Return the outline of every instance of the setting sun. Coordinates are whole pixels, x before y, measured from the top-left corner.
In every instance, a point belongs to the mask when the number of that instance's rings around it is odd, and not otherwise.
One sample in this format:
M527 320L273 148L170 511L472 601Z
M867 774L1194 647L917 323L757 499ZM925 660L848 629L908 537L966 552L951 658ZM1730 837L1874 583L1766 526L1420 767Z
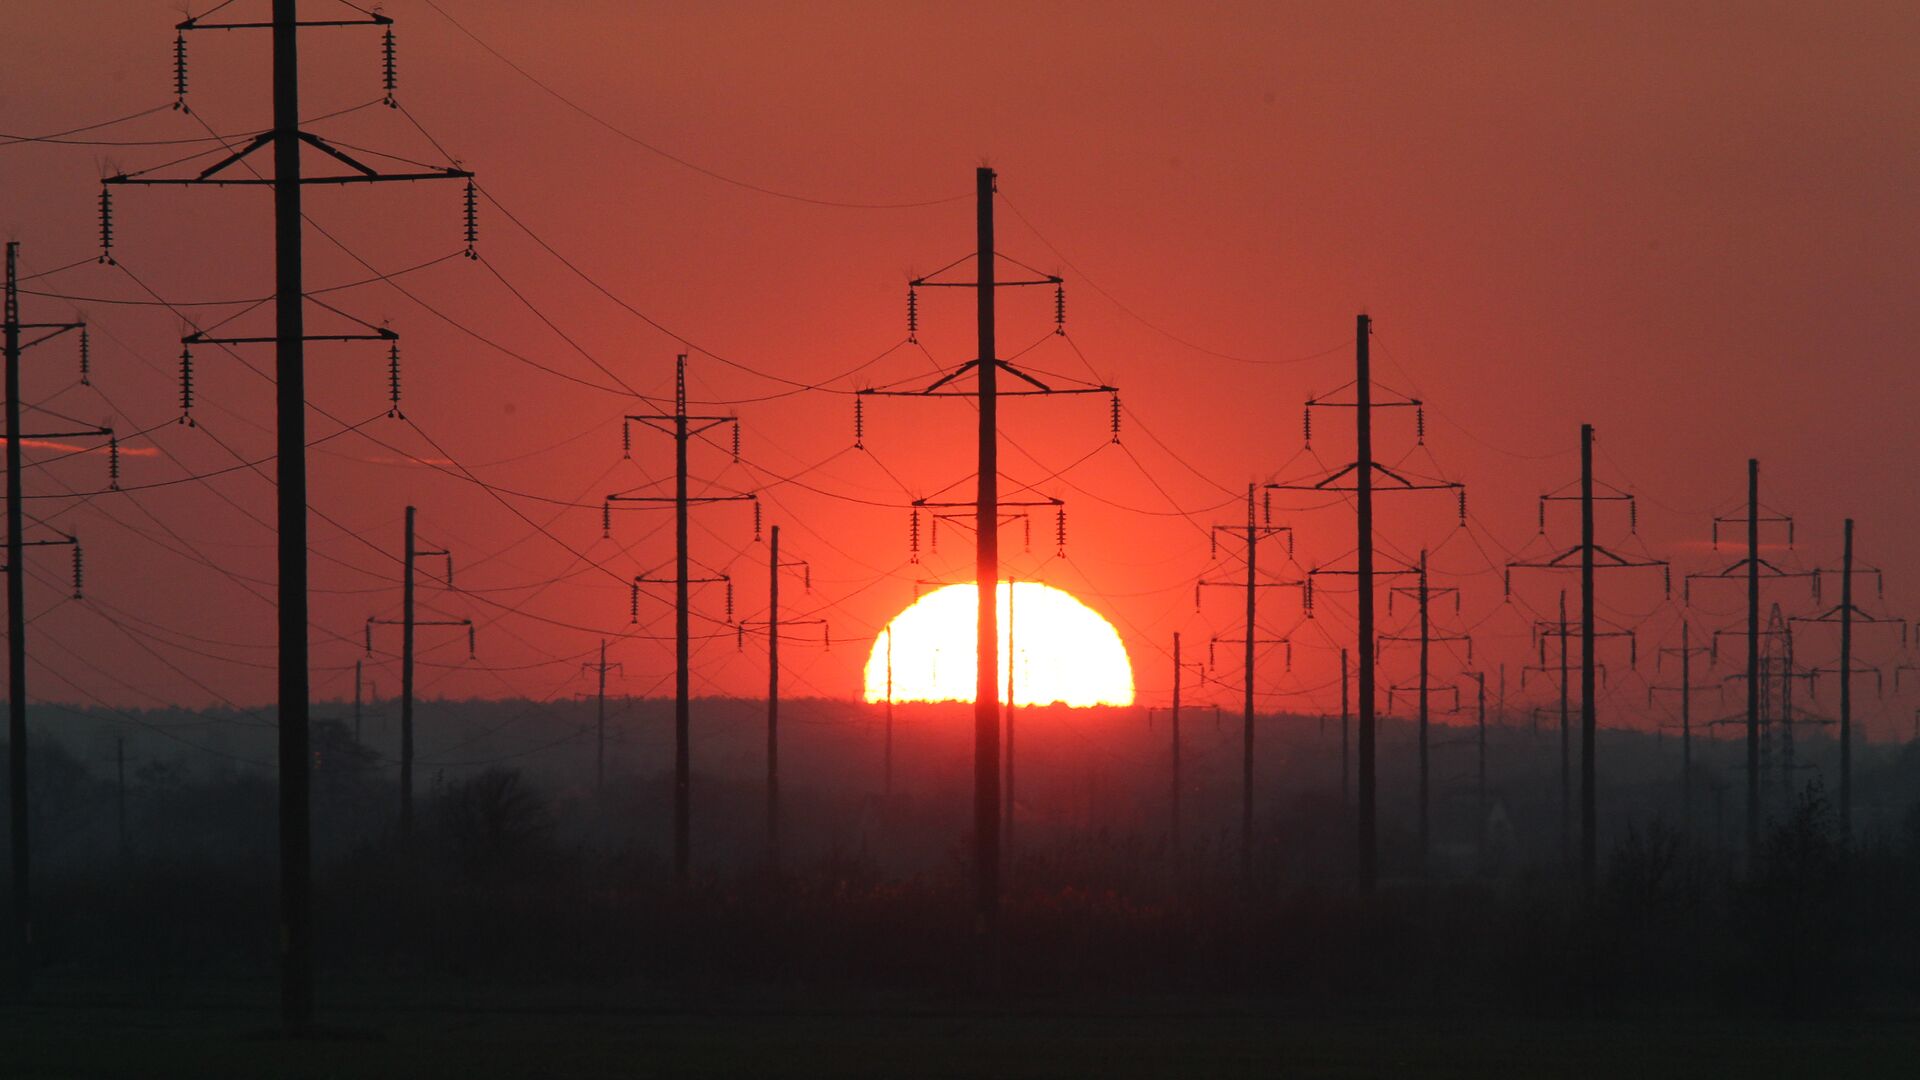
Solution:
M1134 688L1130 663L1118 633L1106 619L1068 593L1039 582L1018 582L1010 627L1008 583L998 587L999 663L1003 676L1000 700L1006 701L1004 678L1008 660L1008 633L1011 629L1016 660L1013 676L1015 703L1022 706L1060 703L1072 706L1129 705L1134 701ZM973 701L975 685L976 586L969 583L945 586L924 596L896 617L875 640L865 670L865 699L871 703L887 699L888 649L891 640L893 701Z

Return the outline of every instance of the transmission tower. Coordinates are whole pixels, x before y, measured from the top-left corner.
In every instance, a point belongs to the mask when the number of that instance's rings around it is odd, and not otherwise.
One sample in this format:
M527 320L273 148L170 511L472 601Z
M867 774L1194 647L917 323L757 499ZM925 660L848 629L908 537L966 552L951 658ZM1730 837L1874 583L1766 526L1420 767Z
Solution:
M1571 686L1569 641L1572 631L1567 616L1565 589L1559 592L1558 620L1536 620L1532 625L1531 633L1540 656L1538 664L1523 666L1521 670L1521 689L1526 690L1528 674L1536 672L1555 677L1558 690L1560 825L1560 853L1563 863L1571 863L1572 827L1572 797L1570 696ZM1559 639L1558 666L1549 667L1546 652L1546 640L1551 637ZM1596 629L1594 637L1632 637L1631 632L1614 629L1603 631ZM1607 681L1607 668L1602 664L1594 669L1603 686ZM1536 733L1541 709L1536 708L1532 717Z
M466 629L470 660L474 654L475 630L471 618L418 619L416 612L416 564L420 557L437 557L446 559L445 585L453 588L453 560L449 550L419 547L415 531L416 509L410 505L405 508L405 525L402 586L402 617L396 620L369 616L365 627L365 648L368 658L373 655L373 627L383 625L399 625L402 629L401 679L401 744L399 790L400 794L399 827L402 836L411 836L413 817L415 634L417 627L462 627Z
M1782 808L1791 807L1794 795L1794 776L1798 768L1794 732L1795 723L1821 725L1828 722L1811 716L1796 717L1792 690L1796 679L1806 682L1810 690L1817 678L1814 672L1797 668L1794 659L1793 629L1780 604L1773 603L1761 634L1760 681L1760 776L1764 779L1775 774L1777 742L1780 787L1779 804ZM1739 629L1716 631L1715 644L1720 636L1744 636ZM1748 677L1743 673L1737 672L1725 677L1725 682L1737 682ZM1778 708L1776 712L1776 684L1778 688Z
M1253 878L1253 784L1255 687L1254 672L1256 646L1263 644L1280 644L1287 648L1287 669L1291 671L1291 642L1289 637L1261 637L1258 630L1257 597L1260 588L1304 588L1306 579L1262 581L1257 578L1257 553L1260 540L1284 533L1288 540L1288 559L1292 559L1293 528L1271 524L1269 503L1262 521L1256 524L1254 495L1255 485L1248 484L1245 525L1214 525L1210 531L1211 556L1218 557L1218 538L1224 531L1244 544L1245 582L1200 579L1196 584L1195 597L1197 612L1203 589L1212 585L1244 589L1245 619L1243 636L1236 638L1212 638L1209 644L1209 667L1213 666L1213 647L1220 642L1243 645L1243 673L1242 806L1240 841L1241 880L1243 888L1251 890Z
M675 591L675 770L673 831L675 881L686 885L690 875L690 589L693 584L724 584L726 591L726 623L733 622L733 593L730 575L711 571L700 577L692 576L689 546L690 508L695 505L747 501L754 502L754 539L759 540L760 510L755 493L689 496L689 441L711 430L732 425L734 458L738 460L739 432L737 416L689 415L686 385L686 353L676 355L674 412L669 414L628 414L623 417L623 456L631 457L631 425L636 423L671 436L675 444L675 490L673 495L649 495L639 488L608 494L603 503L603 538L611 533L611 512L615 504L632 504L634 508L657 508L671 504L675 511L675 569L669 577L651 571L634 576L630 589L630 621L637 623L640 589L643 584L674 584Z
M1813 616L1792 616L1789 621L1816 624L1838 624L1840 632L1838 665L1833 668L1816 667L1809 669L1812 674L1835 674L1839 678L1840 808L1843 835L1852 839L1852 678L1855 674L1874 674L1877 683L1884 680L1878 667L1858 667L1854 665L1853 636L1856 623L1879 627L1898 626L1903 649L1908 643L1908 624L1904 619L1870 614L1854 603L1853 577L1856 571L1854 556L1854 520L1848 517L1844 522L1843 556L1841 573L1842 589L1840 604ZM1884 587L1881 571L1873 568L1863 568L1875 577L1877 598L1884 599Z
M1608 493L1596 495L1593 468L1593 426L1581 425L1581 471L1577 495L1565 495L1565 489L1540 496L1541 533L1545 533L1545 514L1547 502L1577 500L1581 507L1581 542L1549 560L1509 562L1508 576L1514 568L1571 569L1570 560L1577 557L1581 578L1582 690L1581 745L1581 864L1584 883L1591 889L1597 876L1597 815L1595 769L1596 720L1594 640L1596 636L1595 583L1596 569L1661 568L1670 594L1670 566L1665 560L1627 558L1595 543L1595 504L1599 501L1624 501L1629 508L1630 528L1637 530L1637 511L1633 496L1607 484Z
M1418 604L1417 627L1415 633L1381 635L1376 645L1377 651L1390 642L1418 643L1418 676L1414 686L1389 686L1389 710L1391 714L1396 694L1412 691L1417 703L1418 788L1418 823L1421 875L1426 877L1430 856L1430 758L1429 727L1430 692L1435 689L1452 693L1454 701L1453 713L1459 710L1460 695L1458 685L1430 686L1430 649L1434 642L1465 642L1467 650L1467 662L1472 664L1472 638L1467 633L1433 634L1430 616L1430 603L1435 595L1453 595L1456 617L1460 610L1460 590L1456 587L1435 588L1430 585L1427 552L1422 549L1417 564L1417 583L1412 586L1397 586L1389 589L1389 615L1395 595L1412 595Z
M780 799L778 722L780 698L780 667L779 654L782 627L815 625L822 628L822 645L830 649L831 637L826 618L782 620L779 595L780 576L783 570L801 570L804 588L810 593L811 577L810 564L804 560L782 560L780 553L780 526L774 524L769 531L769 593L767 620L743 620L737 625L736 646L744 642L744 635L753 627L764 627L768 642L768 678L767 727L766 831L769 866L778 866L780 861Z
M1416 414L1416 441L1424 444L1424 414L1422 401L1377 387L1372 378L1370 356L1371 318L1363 313L1356 320L1356 373L1353 381L1329 394L1307 399L1303 413L1304 442L1310 447L1314 408L1350 408L1355 411L1356 453L1355 460L1314 481L1269 483L1268 490L1320 493L1351 493L1355 496L1357 533L1354 574L1357 584L1357 639L1354 649L1359 658L1358 807L1358 881L1363 892L1373 891L1377 868L1377 809L1375 771L1375 588L1373 504L1376 482L1389 491L1447 490L1458 495L1462 525L1465 521L1465 487L1457 482L1416 477L1382 464L1373 455L1372 412L1384 408L1412 408ZM1342 573L1325 567L1308 572L1305 598L1307 617L1313 617L1312 584L1314 573ZM1340 393L1351 390L1352 400L1340 400ZM1388 396L1376 401L1374 395L1377 388Z
M1176 861L1181 848L1182 830L1182 752L1180 726L1182 701L1183 676L1188 667L1199 671L1204 682L1206 669L1204 665L1182 661L1182 635L1176 631L1173 635L1173 682L1170 723L1170 846Z
M1002 287L1054 286L1056 328L1065 321L1062 278L1033 270L996 252L994 221L995 171L983 166L976 170L976 251L909 283L908 310L910 339L917 333L919 288L971 288L976 296L977 356L915 391L867 389L860 394L911 397L973 397L978 403L976 494L974 502L977 611L975 710L974 857L976 934L997 947L1001 872L1000 737L997 594L1000 573L998 534L1002 503L999 496L998 435L998 398L1005 396L1042 396L1064 394L1105 394L1117 400L1117 391L1111 386L1055 387L1001 359L996 349L996 293ZM974 280L951 280L941 276L970 259L974 262ZM1000 281L998 271L1003 260L1034 276ZM1001 372L1024 383L1023 389L1003 391L998 386ZM954 385L970 371L977 381L973 391L956 389ZM997 964L992 947L981 959L990 966Z
M1810 571L1789 571L1760 556L1761 525L1785 525L1789 550L1793 545L1794 526L1792 517L1777 513L1763 514L1759 494L1759 459L1748 460L1748 486L1747 509L1744 518L1716 515L1712 527L1713 546L1718 551L1720 526L1744 520L1746 528L1746 556L1716 572L1688 574L1684 582L1689 607L1693 581L1732 581L1744 570L1747 599L1747 654L1746 763L1747 767L1746 850L1750 859L1757 856L1762 812L1760 780L1760 701L1764 691L1760 670L1761 636L1761 581L1809 577L1817 593L1818 574Z
M583 662L581 666L583 671L592 671L597 675L596 714L595 791L598 795L604 788L605 760L606 682L609 671L618 671L624 676L624 666L618 662L609 664L607 660L606 641L602 639L599 645L599 655L597 663Z
M57 538L26 539L23 443L29 439L102 438L109 440L109 485L118 488L118 442L111 427L32 433L22 431L21 364L25 350L71 332L79 332L83 379L87 366L88 340L84 322L22 323L19 299L18 242L7 242L5 252L4 345L7 528L6 565L8 614L10 831L13 917L18 980L23 993L31 988L33 937L28 739L26 710L28 695L25 583L26 547L63 546L71 549L74 600L82 597L82 549L75 536L61 532ZM23 341L23 332L33 332L32 338Z
M1708 646L1692 645L1690 620L1683 618L1679 647L1660 647L1656 654L1656 672L1668 657L1677 657L1680 664L1681 681L1679 686L1661 686L1650 683L1648 687L1648 705L1652 706L1656 692L1676 693L1680 695L1682 745L1682 809L1684 826L1690 834L1693 827L1694 799L1693 791L1691 702L1695 685L1692 680L1692 657L1711 651Z
M177 25L176 84L184 111L185 69L184 34L190 31L268 29L271 33L273 126L190 178L121 173L104 179L106 185L238 185L270 187L273 191L276 253L275 333L270 337L203 340L224 345L272 342L275 347L279 677L278 698L281 880L282 1012L287 1028L303 1032L310 1022L312 1005L309 704L306 445L304 344L311 340L361 340L369 335L308 335L305 326L302 244L302 189L306 186L459 179L471 185L472 173L456 168L385 173L319 136L300 128L298 31L307 27L380 26L390 52L392 18L357 10L354 18L300 20L293 0L272 0L270 20L214 22L191 16ZM348 168L347 173L303 175L302 147L313 147ZM268 146L273 152L273 176L232 176L229 170ZM102 190L102 261L110 260L110 198ZM382 73L388 103L394 103L394 70L389 62ZM467 200L468 241L473 237L473 200ZM392 343L391 331L373 336Z

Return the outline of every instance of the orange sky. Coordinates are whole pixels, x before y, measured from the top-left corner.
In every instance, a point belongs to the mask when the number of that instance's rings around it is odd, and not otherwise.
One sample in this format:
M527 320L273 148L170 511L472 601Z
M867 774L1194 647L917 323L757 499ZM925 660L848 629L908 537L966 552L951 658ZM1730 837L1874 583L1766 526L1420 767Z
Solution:
M1213 594L1195 614L1192 581L1210 567L1204 524L1237 521L1246 482L1302 474L1300 401L1349 379L1353 314L1372 312L1380 381L1425 397L1432 460L1468 485L1475 527L1459 533L1444 497L1382 502L1382 541L1458 577L1481 664L1526 663L1525 626L1560 583L1517 576L1523 606L1503 607L1497 565L1534 535L1536 495L1575 478L1577 424L1598 426L1602 478L1639 491L1641 536L1683 571L1709 568L1708 519L1736 507L1748 455L1762 457L1766 501L1799 517L1799 560L1835 565L1841 516L1859 518L1861 560L1887 567L1891 609L1920 594L1899 543L1920 527L1905 471L1916 450L1909 343L1915 261L1920 18L1909 5L1217 5L718 5L441 3L471 30L555 89L637 139L748 184L837 203L949 202L900 210L834 207L752 191L676 164L570 110L484 51L422 0L396 0L401 103L509 212L664 334L578 278L490 204L481 208L481 262L454 258L399 280L327 294L327 302L402 332L408 424L385 418L385 362L369 347L314 347L311 400L334 418L374 422L313 451L316 694L346 696L367 614L392 615L402 505L418 504L423 540L455 550L463 595L426 591L438 613L477 619L483 669L433 668L420 679L427 695L571 695L589 687L576 666L605 632L636 694L670 686L667 607L646 598L633 628L621 579L668 562L668 536L629 513L601 540L599 497L671 471L671 442L636 431L634 462L621 462L617 416L633 408L595 361L644 394L670 394L673 353L690 346L693 394L741 415L746 466L697 451L696 472L724 488L763 488L789 556L813 563L813 594L788 589L794 616L827 616L837 640L861 639L912 598L914 579L970 573L957 529L922 566L907 565L907 492L928 495L972 472L968 406L886 400L867 410L867 454L851 451L853 399L827 391L753 400L840 375L902 340L906 280L969 251L973 167L1000 170L1002 250L1067 280L1070 336L1131 413L1114 448L1102 399L1011 403L1004 411L1009 477L1068 500L1069 559L1051 559L1050 521L1013 568L1073 592L1114 620L1133 654L1145 703L1165 696L1169 634L1238 636L1236 598ZM271 485L243 468L210 480L33 509L87 543L90 605L59 604L60 556L36 554L35 697L80 701L70 679L118 706L271 698ZM217 470L270 452L268 355L199 356L197 429L174 425L180 318L164 309L88 302L97 393L73 386L72 350L52 343L29 354L29 399L131 431L159 426L123 464L129 486ZM21 0L0 11L0 116L9 135L55 131L171 102L172 1ZM182 301L260 296L270 267L268 197L254 189L123 189L115 202L120 270L88 264L32 286L75 296ZM0 146L0 219L34 273L93 253L98 176L200 151L200 146ZM456 185L311 192L316 224L382 272L460 250ZM255 130L265 122L265 36L203 33L191 38L191 118L168 110L93 135L158 141ZM308 32L305 112L313 116L379 97L377 32ZM699 511L696 556L737 576L739 614L761 617L765 558L744 508ZM1274 706L1330 705L1337 612L1300 631L1291 675L1273 653L1260 681ZM373 107L317 126L341 142L441 162L401 112ZM764 658L727 632L702 646L695 684L702 692L759 693ZM786 649L794 692L854 696L863 647ZM921 341L943 366L971 357L969 295L923 293ZM1353 546L1344 508L1291 513L1304 565L1340 558ZM1051 300L1035 289L1002 305L1003 354L1046 335ZM93 456L30 471L35 493L99 488L105 463ZM1660 607L1658 578L1607 577L1601 599L1624 616ZM368 276L310 229L311 287ZM904 348L832 390L930 372L928 357ZM1036 369L1091 378L1073 348L1056 340L1025 356ZM1314 450L1331 465L1348 460L1346 425L1317 417ZM1410 417L1386 414L1378 437L1384 461L1412 449ZM1733 621L1738 591L1696 592L1702 626ZM1294 593L1268 590L1273 635L1299 622ZM422 631L432 663L462 660L465 643ZM28 296L29 318L69 318L75 301ZM1639 682L1615 680L1618 717L1645 704ZM492 494L433 465L449 458L497 488ZM1649 624L1643 656L1673 630L1666 612ZM1561 506L1553 541L1571 545L1572 507ZM1601 538L1627 543L1610 507Z

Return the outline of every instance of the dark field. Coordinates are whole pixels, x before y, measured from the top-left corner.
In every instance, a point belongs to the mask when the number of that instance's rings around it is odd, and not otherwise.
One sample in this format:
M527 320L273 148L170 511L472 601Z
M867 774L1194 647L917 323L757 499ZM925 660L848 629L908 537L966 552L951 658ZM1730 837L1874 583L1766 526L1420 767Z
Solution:
M1912 1077L1920 1047L1920 1021L1911 1016L1787 1023L1669 1018L1566 1019L1476 1013L1404 1015L1393 1009L1323 1015L1241 1001L1144 1000L1079 1007L1057 1000L1006 1002L998 1005L862 1003L852 1009L810 999L698 1013L618 1008L583 1000L517 1007L324 1010L320 1038L292 1043L272 1034L273 1014L217 1007L167 1009L43 1008L0 1013L9 1077L151 1076L184 1078L782 1076L960 1077L1119 1076L1754 1077Z

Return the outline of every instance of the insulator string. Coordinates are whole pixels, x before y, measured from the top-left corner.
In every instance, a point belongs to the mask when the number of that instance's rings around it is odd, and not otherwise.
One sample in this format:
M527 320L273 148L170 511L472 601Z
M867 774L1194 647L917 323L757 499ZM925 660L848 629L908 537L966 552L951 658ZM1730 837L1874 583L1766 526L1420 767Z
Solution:
M191 427L197 426L191 414L193 403L193 358L189 347L183 347L180 359L180 396L182 413L178 423Z
M382 79L385 95L384 104L391 108L397 108L395 93L397 82L396 54L395 37L393 31L389 26L383 34L382 49L383 56Z
M464 256L471 260L478 260L476 248L478 234L477 227L477 199L476 186L472 180L468 179L465 186L464 197L464 235L466 246Z
M113 240L112 205L112 192L110 187L103 185L99 196L99 219L100 253L96 262L107 265L117 265L112 254Z
M173 105L173 109L185 113L191 112L185 101L188 86L187 49L184 32L177 32L174 48L174 85L176 100Z
M397 341L389 345L389 389L390 405L388 418L406 419L400 407L401 399L401 375L399 350Z

